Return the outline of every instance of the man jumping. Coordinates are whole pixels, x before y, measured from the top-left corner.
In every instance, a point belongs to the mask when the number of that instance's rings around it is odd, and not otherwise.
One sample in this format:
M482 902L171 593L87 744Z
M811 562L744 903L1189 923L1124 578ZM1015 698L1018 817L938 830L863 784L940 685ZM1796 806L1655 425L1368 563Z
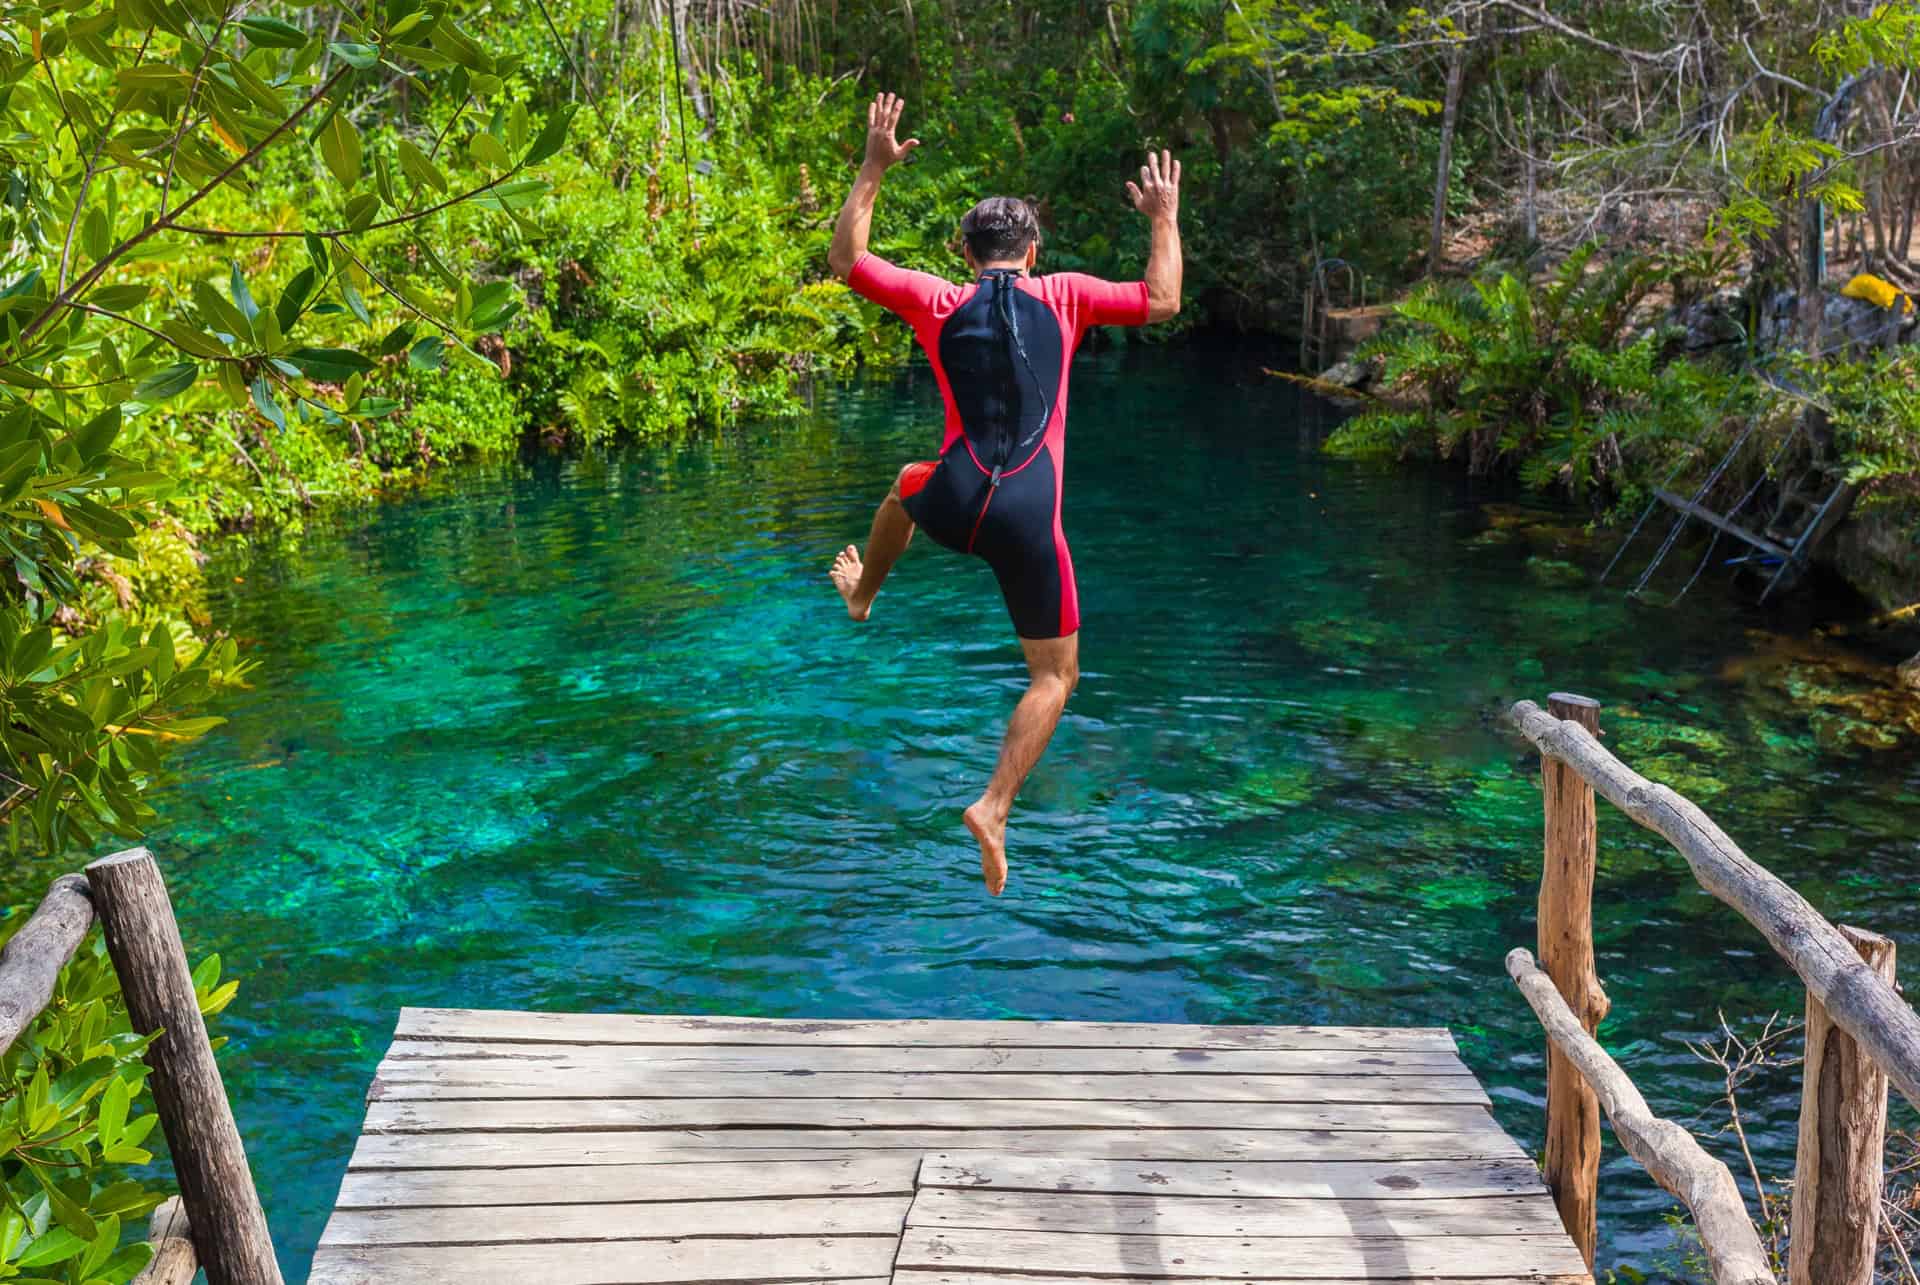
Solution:
M906 319L932 364L945 404L945 430L938 460L906 464L876 513L864 554L851 544L839 553L829 574L854 621L865 621L886 577L920 525L941 545L985 559L998 580L1030 671L1030 685L1011 717L996 768L984 792L962 815L978 843L986 889L997 897L1008 879L1004 832L1012 801L1048 743L1078 682L1078 604L1074 572L1060 519L1069 362L1087 329L1098 324L1139 325L1171 318L1179 311L1183 264L1177 222L1180 165L1167 153L1149 153L1138 184L1127 182L1127 195L1152 228L1144 281L1120 284L1073 272L1033 278L1040 232L1033 211L1024 201L1000 196L979 202L962 220L966 263L975 280L963 286L890 264L867 251L873 207L885 172L919 143L895 138L903 100L881 93L869 107L864 164L838 218L829 258L831 268L857 292Z

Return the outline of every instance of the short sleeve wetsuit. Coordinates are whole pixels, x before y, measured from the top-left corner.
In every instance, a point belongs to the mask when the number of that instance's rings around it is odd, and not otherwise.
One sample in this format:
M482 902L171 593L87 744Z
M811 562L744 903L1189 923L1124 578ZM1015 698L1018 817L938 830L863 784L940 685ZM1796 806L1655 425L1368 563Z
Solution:
M1142 325L1149 321L1146 283L1116 283L1074 272L1030 278L1011 270L989 269L976 282L958 284L863 254L848 279L855 291L906 319L931 362L945 405L945 430L938 460L910 465L901 479L901 495L909 516L939 544L984 558L995 573L1018 636L1035 640L1069 636L1080 628L1074 569L1060 519L1069 364L1086 331L1097 324Z

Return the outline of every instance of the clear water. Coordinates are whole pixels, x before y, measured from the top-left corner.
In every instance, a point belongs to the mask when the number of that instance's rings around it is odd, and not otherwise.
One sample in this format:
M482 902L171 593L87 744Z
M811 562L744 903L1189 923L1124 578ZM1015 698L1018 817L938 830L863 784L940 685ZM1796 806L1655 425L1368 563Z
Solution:
M224 1064L291 1280L301 1279L357 1132L362 1096L402 1004L838 1017L1006 1017L1448 1025L1497 1096L1499 1118L1530 1147L1540 1140L1543 1069L1537 1027L1500 966L1511 945L1531 944L1541 822L1536 765L1496 718L1509 700L1565 687L1602 698L1611 745L1645 770L1694 794L1760 857L1833 915L1913 941L1920 776L1912 750L1854 748L1845 711L1805 702L1849 683L1744 632L1760 622L1705 585L1676 612L1631 605L1567 564L1591 558L1548 511L1519 524L1444 472L1366 470L1321 456L1316 415L1245 356L1168 352L1086 358L1076 370L1066 518L1084 592L1083 687L1015 815L1009 897L986 901L957 812L978 788L1024 674L986 568L926 544L909 551L866 628L850 626L823 574L833 549L860 536L893 471L936 441L937 397L925 373L824 395L817 414L660 448L460 477L283 549L217 563L218 613L263 664L256 687L221 700L232 725L193 751L162 801L161 853L192 951L221 950L244 980ZM1658 1109L1714 1126L1715 1077L1679 1041L1801 1002L1786 969L1653 838L1604 811L1598 937L1615 1012L1605 1032ZM1603 1191L1603 1261L1655 1266L1668 1243L1664 1198L1612 1149ZM1787 1072L1762 1079L1744 1102L1769 1173L1789 1167L1797 1081Z

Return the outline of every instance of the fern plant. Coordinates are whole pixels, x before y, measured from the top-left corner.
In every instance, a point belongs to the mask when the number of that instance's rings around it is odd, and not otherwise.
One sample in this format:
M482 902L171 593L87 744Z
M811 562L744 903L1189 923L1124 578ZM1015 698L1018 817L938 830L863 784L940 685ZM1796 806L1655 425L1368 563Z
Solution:
M1562 485L1579 495L1612 476L1628 454L1645 443L1696 437L1721 399L1714 373L1668 356L1670 333L1659 326L1635 330L1636 310L1672 270L1638 255L1597 263L1597 246L1587 245L1570 256L1546 282L1536 287L1512 271L1485 277L1467 286L1430 282L1396 307L1396 322L1359 354L1382 363L1381 384L1390 395L1334 431L1328 449L1348 456L1464 456L1476 475L1509 470L1534 487Z

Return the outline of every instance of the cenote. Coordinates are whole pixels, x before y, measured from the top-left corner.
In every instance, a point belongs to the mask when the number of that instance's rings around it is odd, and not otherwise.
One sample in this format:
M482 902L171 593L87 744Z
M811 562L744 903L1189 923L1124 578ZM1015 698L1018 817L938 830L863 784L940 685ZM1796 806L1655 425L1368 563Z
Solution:
M221 1026L229 1086L291 1280L302 1278L357 1131L364 1091L402 1005L833 1017L937 1017L1447 1025L1493 1092L1502 1123L1531 1148L1541 1141L1542 1037L1500 964L1509 947L1532 942L1541 827L1537 763L1498 719L1509 701L1563 687L1600 697L1611 748L1691 797L1830 916L1913 941L1920 778L1910 746L1869 747L1843 697L1863 687L1706 578L1680 608L1642 606L1593 581L1594 548L1570 538L1571 513L1486 502L1447 470L1363 468L1319 453L1320 415L1245 355L1164 350L1091 356L1076 368L1066 516L1084 597L1083 686L1015 814L1009 896L988 902L957 811L976 792L1024 673L987 568L924 544L909 551L865 628L850 625L823 573L834 548L859 537L892 472L935 442L939 399L924 371L821 392L814 413L607 455L466 472L276 550L219 555L215 613L262 665L251 688L218 701L230 725L180 758L152 844L161 855L193 954L220 950L244 988ZM1720 1077L1683 1043L1802 1006L1792 975L1743 921L1703 894L1665 844L1603 809L1598 941L1614 1012L1603 1032L1659 1111L1714 1131ZM1669 1271L1672 1206L1608 1140L1600 1262ZM1789 1068L1760 1077L1742 1098L1763 1173L1788 1172L1799 1080Z

